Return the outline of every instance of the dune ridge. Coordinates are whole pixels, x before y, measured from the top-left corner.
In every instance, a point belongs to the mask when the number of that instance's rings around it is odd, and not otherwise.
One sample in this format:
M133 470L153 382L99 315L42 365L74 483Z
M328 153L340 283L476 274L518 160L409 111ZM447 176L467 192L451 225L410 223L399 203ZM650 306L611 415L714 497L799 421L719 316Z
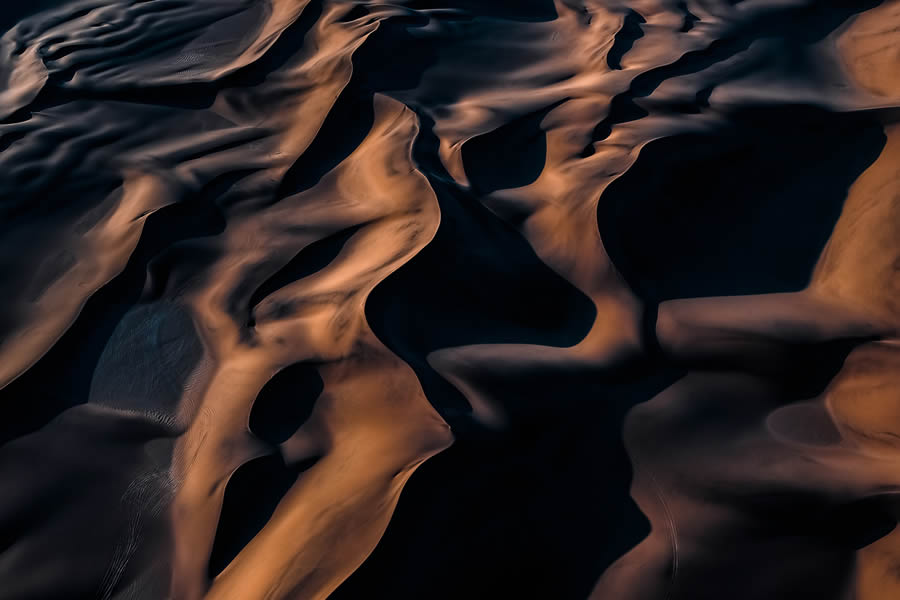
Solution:
M894 395L900 309L897 304L898 93L900 2L799 0L396 0L38 0L0 20L0 262L5 308L0 319L0 477L0 599L134 599L573 598L618 599L888 598L900 592L897 497L900 426Z

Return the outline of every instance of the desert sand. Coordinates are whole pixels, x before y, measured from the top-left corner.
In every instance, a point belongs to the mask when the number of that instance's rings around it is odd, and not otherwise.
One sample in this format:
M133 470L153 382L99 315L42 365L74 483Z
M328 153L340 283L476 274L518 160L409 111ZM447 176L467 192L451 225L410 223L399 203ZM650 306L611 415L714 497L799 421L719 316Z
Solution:
M900 594L900 0L866 0L33 0L0 10L0 600L318 600L331 599L888 600Z

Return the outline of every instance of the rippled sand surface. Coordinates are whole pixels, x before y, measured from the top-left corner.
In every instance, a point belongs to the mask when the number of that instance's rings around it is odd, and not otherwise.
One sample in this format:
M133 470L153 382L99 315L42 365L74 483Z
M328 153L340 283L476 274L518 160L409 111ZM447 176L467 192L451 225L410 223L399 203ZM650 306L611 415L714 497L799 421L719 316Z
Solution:
M0 600L550 599L555 600L887 600L900 594L900 1L884 0L31 0L0 11Z

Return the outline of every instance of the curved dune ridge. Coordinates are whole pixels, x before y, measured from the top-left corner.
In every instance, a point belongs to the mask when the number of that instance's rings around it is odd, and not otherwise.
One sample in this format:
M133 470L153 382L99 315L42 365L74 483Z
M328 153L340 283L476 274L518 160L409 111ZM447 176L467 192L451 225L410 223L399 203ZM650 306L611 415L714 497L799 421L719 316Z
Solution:
M0 47L0 423L0 599L349 600L360 598L674 600L789 598L878 600L900 597L900 53L900 0L813 0L35 0L2 9Z

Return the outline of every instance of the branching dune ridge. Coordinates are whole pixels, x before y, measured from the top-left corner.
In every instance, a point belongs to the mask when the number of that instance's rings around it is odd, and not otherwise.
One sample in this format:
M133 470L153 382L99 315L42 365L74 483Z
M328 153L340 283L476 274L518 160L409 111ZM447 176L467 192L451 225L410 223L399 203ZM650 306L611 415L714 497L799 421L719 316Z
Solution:
M899 0L31 0L0 11L0 600L318 600L323 599L884 600L900 597L900 6Z

